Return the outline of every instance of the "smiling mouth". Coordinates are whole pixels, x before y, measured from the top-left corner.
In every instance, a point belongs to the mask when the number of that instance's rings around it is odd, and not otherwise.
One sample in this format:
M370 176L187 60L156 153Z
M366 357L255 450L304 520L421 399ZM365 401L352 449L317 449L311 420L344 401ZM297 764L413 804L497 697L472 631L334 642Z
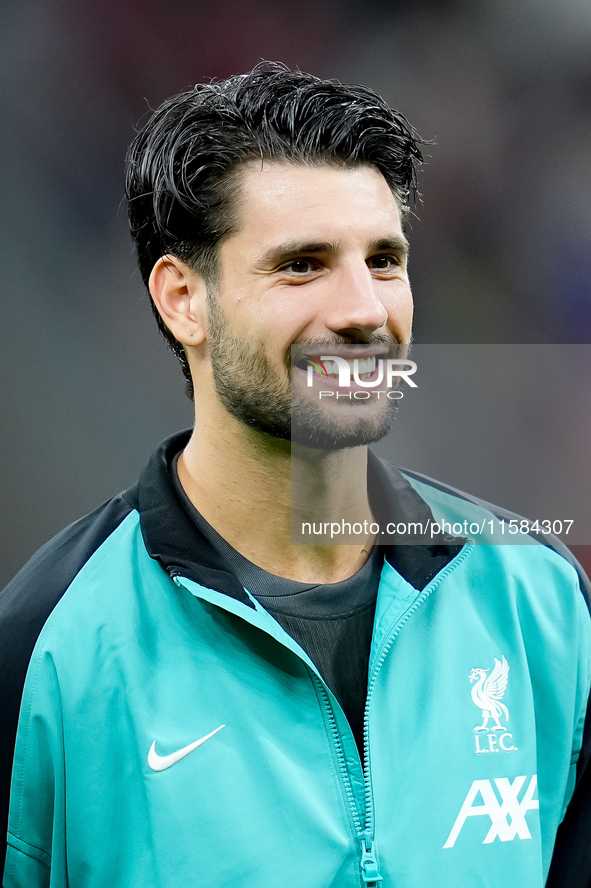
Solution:
M307 372L310 365L313 369L313 375L321 377L339 379L339 368L336 361L327 360L321 361L320 357L312 356L306 356L296 362L296 366L300 369ZM345 358L349 366L351 376L356 372L359 379L370 379L376 371L378 359L385 357L382 355L375 355L371 356L358 358Z

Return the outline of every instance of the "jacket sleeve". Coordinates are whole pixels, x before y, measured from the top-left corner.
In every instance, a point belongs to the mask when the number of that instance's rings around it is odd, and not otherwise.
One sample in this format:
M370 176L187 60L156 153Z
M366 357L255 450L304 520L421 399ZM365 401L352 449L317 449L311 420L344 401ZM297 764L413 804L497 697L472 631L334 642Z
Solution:
M59 682L51 654L42 652L34 655L24 692L14 760L8 828L6 862L3 884L4 888L67 888L65 858L65 782L64 749Z
M591 888L591 701L587 709L582 748L577 768L577 778L574 792L562 823L559 827L547 884L547 888Z
M131 491L113 498L60 533L39 550L0 594L0 710L2 714L2 729L0 733L0 874L4 869L4 857L11 781L14 788L18 785L13 770L13 758L17 729L21 738L21 756L24 742L28 748L33 741L42 749L48 745L49 735L43 740L42 722L33 719L29 726L29 735L23 739L22 728L25 705L23 699L25 679L30 688L29 671L33 663L35 646L49 618L74 579L92 555L127 516L133 507L128 498L132 496ZM17 842L18 833L11 838L10 855L12 869L17 851L23 865L41 871L48 866L45 846L28 847ZM29 767L21 775L21 780L32 780L32 787L22 786L22 806L29 792L35 792L35 804L41 812L46 806L44 795L48 773ZM23 870L22 881L6 881L2 884L33 886L45 884ZM35 689L35 698L39 697L43 682ZM43 680L49 682L50 669ZM53 694L55 689L47 687L47 693ZM28 853L30 862L24 863ZM54 792L49 784L48 791Z
M588 700L580 754L577 762L575 787L564 817L558 831L546 888L591 888L591 694ZM591 588L589 580L578 563L570 558L578 572L583 596L590 610Z

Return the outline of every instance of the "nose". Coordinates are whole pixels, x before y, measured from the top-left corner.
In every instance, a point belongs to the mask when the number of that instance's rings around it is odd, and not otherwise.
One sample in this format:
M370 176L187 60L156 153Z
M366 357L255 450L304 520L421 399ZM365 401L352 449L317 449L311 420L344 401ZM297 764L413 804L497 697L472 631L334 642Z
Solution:
M387 324L388 312L379 295L379 282L374 279L366 263L362 262L350 262L334 277L325 318L326 325L332 332L366 340L377 330Z

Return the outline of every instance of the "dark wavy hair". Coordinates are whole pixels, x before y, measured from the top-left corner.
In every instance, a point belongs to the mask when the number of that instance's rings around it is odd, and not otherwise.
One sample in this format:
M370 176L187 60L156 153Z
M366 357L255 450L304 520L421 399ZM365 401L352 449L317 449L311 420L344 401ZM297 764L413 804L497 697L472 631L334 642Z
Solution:
M216 280L218 243L238 228L234 198L241 164L254 159L289 161L295 163L343 167L372 166L384 176L404 216L417 196L416 171L422 161L421 140L403 115L389 107L377 93L366 87L321 79L277 64L263 63L247 74L232 76L225 80L198 85L165 101L152 115L131 144L126 161L126 184L131 232L136 246L139 268L146 287L156 260L168 253L184 261L210 283ZM167 328L152 301L152 306L159 328L181 364L190 398L194 394L185 350Z

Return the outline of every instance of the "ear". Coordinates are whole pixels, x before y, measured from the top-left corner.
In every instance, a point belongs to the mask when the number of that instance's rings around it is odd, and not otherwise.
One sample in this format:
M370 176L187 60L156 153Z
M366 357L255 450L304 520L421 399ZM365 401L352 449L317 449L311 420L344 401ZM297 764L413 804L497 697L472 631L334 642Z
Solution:
M203 277L189 267L186 263L174 256L166 255L157 261L151 273L149 283L150 294L158 311L167 327L175 338L184 346L195 346L203 343L206 338L206 316L207 288Z

